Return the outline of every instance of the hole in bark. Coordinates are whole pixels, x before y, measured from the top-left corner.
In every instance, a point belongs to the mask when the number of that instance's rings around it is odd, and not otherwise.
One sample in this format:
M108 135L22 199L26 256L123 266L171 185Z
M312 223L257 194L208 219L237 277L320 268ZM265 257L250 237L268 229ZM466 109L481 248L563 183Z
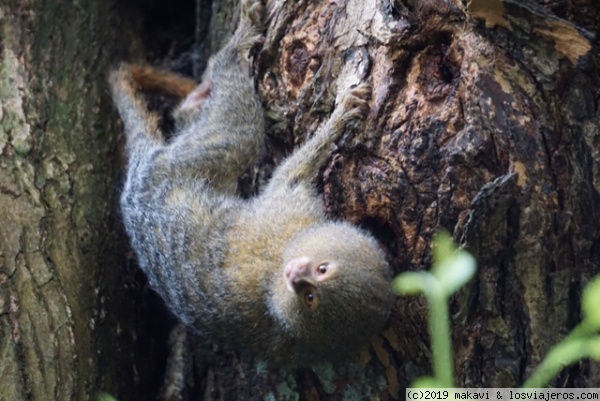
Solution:
M139 32L149 59L155 59L164 58L168 55L175 57L185 51L192 45L195 38L196 12L196 2L185 0L157 1L138 0L120 1L121 17L129 23L138 23L133 28ZM210 1L208 6L203 5L203 9L210 11ZM209 19L201 18L207 23L203 26L208 26Z
M440 67L440 76L443 81L448 84L452 82L454 75L449 65L443 63Z
M394 232L391 227L386 223L381 221L374 217L365 217L359 222L359 226L371 233L379 242L381 244L384 246L386 253L394 258L396 257L394 250L397 249L396 236Z
M439 71L441 80L449 85L460 73L460 59L461 57L455 46L453 46L453 37L449 34L444 34L440 45L440 49L442 54L442 58Z
M287 52L286 57L285 65L286 70L289 74L290 81L295 86L300 86L304 81L309 63L310 59L306 46L300 41L294 41Z
M422 81L430 100L433 100L446 97L453 92L453 83L457 82L457 79L460 75L460 68L462 56L456 44L454 44L452 35L448 33L443 33L436 36L434 43L427 51L427 57L422 59Z

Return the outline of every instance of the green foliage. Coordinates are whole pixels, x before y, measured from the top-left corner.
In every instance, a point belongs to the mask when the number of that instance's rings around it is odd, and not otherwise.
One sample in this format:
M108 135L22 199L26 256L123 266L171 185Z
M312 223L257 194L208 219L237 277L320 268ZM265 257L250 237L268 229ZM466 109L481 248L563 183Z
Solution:
M401 295L425 295L429 303L429 328L432 344L434 377L419 377L410 386L416 388L455 387L454 382L453 364L450 334L448 303L449 298L468 282L473 276L476 270L476 262L469 253L456 247L448 233L441 232L434 239L433 257L434 261L431 272L406 272L399 275L394 282L395 291ZM524 384L525 388L540 388L545 386L565 367L586 358L590 358L600 361L600 275L587 285L583 292L582 303L583 321L561 342L553 347L534 373Z
M117 401L115 398L108 394L103 392L98 394L98 401Z

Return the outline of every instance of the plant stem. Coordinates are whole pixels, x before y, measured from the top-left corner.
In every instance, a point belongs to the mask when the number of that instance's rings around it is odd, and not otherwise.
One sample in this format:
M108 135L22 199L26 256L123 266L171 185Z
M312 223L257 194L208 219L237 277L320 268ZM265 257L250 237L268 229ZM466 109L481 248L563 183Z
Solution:
M450 333L448 300L440 287L433 291L429 291L430 315L430 332L432 344L434 376L445 387L450 388L454 388L454 371Z
M571 340L561 342L550 349L546 357L541 363L531 377L523 384L522 388L542 388L548 385L551 380L564 368L582 359L593 355L594 342L598 341L597 339L581 338L574 338L570 336Z
M593 326L589 324L584 320L575 327L571 332L563 341L568 341L576 339L588 337L596 333L598 331Z

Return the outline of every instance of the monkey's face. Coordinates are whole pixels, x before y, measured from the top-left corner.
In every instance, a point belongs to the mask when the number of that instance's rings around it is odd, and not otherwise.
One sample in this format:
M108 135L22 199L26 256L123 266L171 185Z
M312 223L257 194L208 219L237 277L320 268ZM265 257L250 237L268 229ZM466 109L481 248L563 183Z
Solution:
M320 300L319 285L335 277L338 270L336 263L323 258L319 259L312 258L308 256L304 256L290 260L284 267L284 278L287 289L297 295L300 304L309 311L314 311L318 309Z
M290 243L284 255L283 266L276 279L280 284L275 286L271 303L273 312L306 355L334 359L350 354L363 345L383 327L389 315L394 298L391 288L389 267L379 246L371 236L355 227L341 223L329 223L304 231Z

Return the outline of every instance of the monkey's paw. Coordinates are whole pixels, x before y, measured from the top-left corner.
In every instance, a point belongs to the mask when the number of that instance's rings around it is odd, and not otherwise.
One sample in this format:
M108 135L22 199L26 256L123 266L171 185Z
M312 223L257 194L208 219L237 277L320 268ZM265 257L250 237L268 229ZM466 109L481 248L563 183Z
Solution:
M258 30L262 29L264 11L264 7L260 0L243 0L242 5L242 17L248 25L252 26Z
M131 72L131 66L125 63L121 63L118 67L110 71L108 78L109 87L110 87L114 99L120 98L120 94L125 93L133 94L133 89L132 87L134 84L133 76Z
M260 42L264 39L262 35L264 8L260 0L243 0L241 6L240 24L236 33L234 40L238 40L238 47L244 51L249 50L256 44Z
M363 83L351 88L343 95L341 108L343 113L341 117L342 122L345 124L355 121L363 120L368 114L370 110L369 103L372 91L369 83Z

